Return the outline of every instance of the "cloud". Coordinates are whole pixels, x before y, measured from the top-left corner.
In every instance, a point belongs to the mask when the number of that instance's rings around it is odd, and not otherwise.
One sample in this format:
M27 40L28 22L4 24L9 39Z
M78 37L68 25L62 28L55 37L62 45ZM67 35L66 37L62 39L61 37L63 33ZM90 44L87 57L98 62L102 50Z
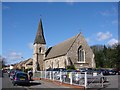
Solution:
M114 20L113 19L112 24L118 24L118 20Z
M54 2L56 0L48 0L48 2Z
M3 57L5 56L0 55L0 61L2 61L6 59L6 57Z
M108 16L112 14L108 11L102 11L99 13L103 16Z
M62 2L64 2L68 4L73 5L74 2L79 2L79 0L62 0ZM46 0L49 2L61 2L61 0Z
M114 39L109 40L107 44L111 46L119 42L117 41L119 40L112 38Z
M5 5L2 5L2 9L5 10L6 10L10 9L10 7Z
M109 32L104 33L102 32L98 32L97 35L97 40L100 41L108 39L112 37L112 34Z
M20 52L18 52L11 50L9 52L4 55L4 56L6 60L7 65L8 64L15 63L20 62L18 61L22 60L22 53Z
M33 49L33 43L29 43L28 45L29 49Z
M110 10L106 10L98 12L103 16L109 16L118 15L117 12L118 14L117 10L118 11L116 7L112 7Z
M8 54L8 58L10 59L14 59L12 60L16 59L20 59L22 57L22 53L21 52L17 52L13 51L9 53Z
M66 0L67 3L73 4L75 1L76 0Z

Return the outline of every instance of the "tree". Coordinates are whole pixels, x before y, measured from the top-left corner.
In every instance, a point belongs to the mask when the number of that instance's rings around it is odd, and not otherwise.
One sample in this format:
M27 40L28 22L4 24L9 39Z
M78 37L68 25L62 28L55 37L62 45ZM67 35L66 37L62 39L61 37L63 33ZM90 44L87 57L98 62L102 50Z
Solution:
M0 55L0 70L1 68L7 66L5 65L6 63L6 58L5 58Z
M114 47L115 48L114 51L114 57L115 61L114 59L115 67L119 69L120 69L120 42L119 44L115 44Z
M96 67L99 68L119 68L120 70L120 44L115 44L112 46L107 47L104 45L105 46L100 45L96 45L92 46L91 47L95 55Z
M104 65L104 56L103 52L104 46L102 45L95 45L90 47L92 48L94 55L95 53L95 59L97 69L98 68L102 68Z

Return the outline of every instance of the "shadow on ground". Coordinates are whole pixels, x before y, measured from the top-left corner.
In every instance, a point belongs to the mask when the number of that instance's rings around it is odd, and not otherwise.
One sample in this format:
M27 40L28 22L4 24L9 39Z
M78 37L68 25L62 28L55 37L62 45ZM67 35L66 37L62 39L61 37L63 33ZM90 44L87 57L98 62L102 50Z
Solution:
M30 81L30 83L28 84L17 84L20 86L30 86L41 85L41 83L37 81Z

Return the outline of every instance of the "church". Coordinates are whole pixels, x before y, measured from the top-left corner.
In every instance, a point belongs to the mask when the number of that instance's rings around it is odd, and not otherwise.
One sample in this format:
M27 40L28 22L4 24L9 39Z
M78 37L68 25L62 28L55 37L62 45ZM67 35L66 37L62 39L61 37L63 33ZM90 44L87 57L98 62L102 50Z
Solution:
M76 69L83 68L95 68L96 66L94 58L94 54L92 50L87 43L83 35L81 34L83 33L80 33L58 44L48 48L47 50L46 47L46 41L44 35L42 22L41 18L38 26L38 29L36 35L33 46L34 46L33 55L33 72L35 72L39 70L45 70L51 68L66 68L70 66L74 66Z

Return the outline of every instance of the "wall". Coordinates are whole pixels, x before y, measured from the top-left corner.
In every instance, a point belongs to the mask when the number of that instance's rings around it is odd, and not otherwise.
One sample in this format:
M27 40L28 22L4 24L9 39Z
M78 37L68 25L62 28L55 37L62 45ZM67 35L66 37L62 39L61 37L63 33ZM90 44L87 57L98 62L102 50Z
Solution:
M91 49L82 35L80 34L76 40L73 45L70 49L67 54L67 58L68 58L72 61L76 68L90 67L94 67L93 68L95 67L94 56L94 55ZM78 63L78 49L82 44L82 47L85 51L85 57L86 55L85 59L85 63Z
M68 62L67 61L67 56L65 55L66 56L62 56L54 58L53 58L46 60L45 59L45 63L46 69L51 68L65 68Z

